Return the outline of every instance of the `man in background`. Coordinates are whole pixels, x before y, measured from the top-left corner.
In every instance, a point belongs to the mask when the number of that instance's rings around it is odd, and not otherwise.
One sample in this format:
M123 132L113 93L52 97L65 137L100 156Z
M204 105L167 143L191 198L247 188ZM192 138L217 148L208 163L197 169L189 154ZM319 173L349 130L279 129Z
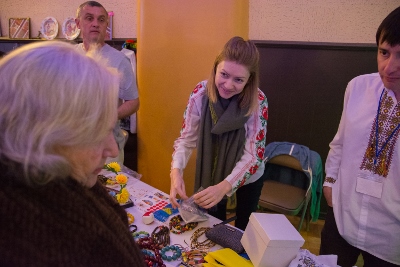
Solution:
M387 267L400 266L400 144L399 140L400 124L400 7L393 11L383 20L376 33L376 42L378 46L377 64L379 73L358 76L349 82L345 95L343 112L337 133L330 145L330 149L326 163L326 177L323 188L325 197L329 206L324 227L321 234L320 254L333 254L338 255L338 265L343 267L354 266L360 253L364 261L364 267Z
M77 26L81 31L83 43L77 45L78 49L82 49L83 51L87 52L93 49L97 51L101 56L107 60L109 66L117 69L121 76L119 88L119 94L120 104L118 108L118 120L129 116L135 113L139 108L139 104L138 91L135 78L129 59L121 52L105 43L106 32L109 20L108 13L104 7L99 3L95 1L87 1L78 7L75 21ZM114 130L114 135L118 144L120 153L118 158L114 159L123 165L123 148L127 137L122 129L120 129L119 120Z

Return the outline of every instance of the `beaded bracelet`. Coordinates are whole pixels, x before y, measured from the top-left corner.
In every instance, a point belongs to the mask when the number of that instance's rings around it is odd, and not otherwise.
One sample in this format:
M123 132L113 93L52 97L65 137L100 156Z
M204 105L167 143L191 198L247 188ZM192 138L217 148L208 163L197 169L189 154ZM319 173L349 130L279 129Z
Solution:
M131 223L132 225L135 219L133 215L131 213L127 212L128 222L129 226Z
M135 233L137 230L137 226L132 224L130 225L129 226L129 227L131 234Z
M151 235L155 243L159 244L160 246L164 247L170 244L170 240L169 229L167 226L157 226L153 231Z
M189 250L191 251L183 252L182 251L182 256L183 262L189 265L190 266L196 266L196 265L204 262L204 258L207 254L207 252L199 250Z
M140 232L136 232L132 233L132 237L133 236L135 241L142 238L149 237L149 233L145 231L138 231Z
M172 233L177 234L181 234L187 231L193 230L198 224L198 222L193 222L185 224L181 222L183 222L183 221L182 217L179 215L172 217L169 223L169 228Z
M161 249L160 252L162 259L168 261L174 261L181 257L182 253L180 248L177 246L173 246L167 246ZM166 251L167 252L170 251L173 253L172 256L170 256L166 255Z
M151 250L142 249L141 251L144 255L144 261L147 266L156 267L165 267L165 265L158 250L154 250L154 252L149 251Z
M191 245L189 246L193 249L208 249L214 246L215 246L216 243L206 238L204 241L200 242L198 240L199 237L204 234L212 228L209 227L202 227L200 228L194 232L190 239L191 241Z
M154 240L150 237L143 237L145 238L141 238L136 241L138 245L141 249L145 249L156 250L160 249L160 246L154 242Z

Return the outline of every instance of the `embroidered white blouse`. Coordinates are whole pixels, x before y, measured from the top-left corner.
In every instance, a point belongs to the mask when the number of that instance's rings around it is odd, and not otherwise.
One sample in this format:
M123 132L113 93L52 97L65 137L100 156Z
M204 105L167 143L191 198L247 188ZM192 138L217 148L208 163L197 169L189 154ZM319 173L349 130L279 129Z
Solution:
M246 142L243 155L234 168L231 174L225 178L232 186L232 191L226 195L231 196L239 187L253 182L260 178L264 171L264 162L263 162L265 147L265 135L267 130L268 108L267 99L262 91L258 90L259 109L251 115L245 124L246 134ZM178 168L182 170L186 167L188 161L194 148L196 148L198 139L203 97L206 93L206 87L207 81L201 81L195 88L191 94L184 114L184 119L179 138L175 139L174 146L173 159L171 165L172 168Z
M346 90L342 116L337 133L330 145L330 149L326 163L326 176L332 178L325 181L324 186L332 186L332 200L335 217L339 232L350 244L391 263L400 264L400 146L398 139L400 131L394 132L400 121L400 104L398 105L393 91L385 89L378 73L358 76L350 81ZM379 102L381 102L378 120L378 151L383 150L377 158L375 142L377 113ZM393 133L393 137L389 137Z

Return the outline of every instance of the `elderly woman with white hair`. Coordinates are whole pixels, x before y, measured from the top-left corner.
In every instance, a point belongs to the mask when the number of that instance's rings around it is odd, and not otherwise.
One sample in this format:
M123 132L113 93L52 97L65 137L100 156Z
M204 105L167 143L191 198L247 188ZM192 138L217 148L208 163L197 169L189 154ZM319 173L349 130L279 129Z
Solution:
M145 266L142 255L129 231L127 214L108 194L104 187L98 182L97 175L101 170L107 157L115 157L119 152L113 136L113 128L117 119L118 89L118 76L116 72L106 67L101 61L78 52L71 44L53 41L26 45L12 52L0 60L0 239L0 266Z

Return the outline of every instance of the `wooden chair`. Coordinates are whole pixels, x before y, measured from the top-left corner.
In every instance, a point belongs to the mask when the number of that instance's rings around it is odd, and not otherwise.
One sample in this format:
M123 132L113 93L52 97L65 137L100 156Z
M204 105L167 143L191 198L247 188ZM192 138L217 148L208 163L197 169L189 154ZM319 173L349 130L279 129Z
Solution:
M292 185L272 180L265 179L261 194L258 203L260 207L280 213L288 215L297 215L302 210L301 218L298 227L298 231L300 231L304 220L311 194L311 187L312 181L305 175L303 176L307 178L307 189L303 189ZM289 155L282 154L265 161L272 164L283 166L299 171L304 172L300 163L296 158ZM293 175L288 179L298 179L299 176ZM306 221L308 232L309 225L308 218Z

